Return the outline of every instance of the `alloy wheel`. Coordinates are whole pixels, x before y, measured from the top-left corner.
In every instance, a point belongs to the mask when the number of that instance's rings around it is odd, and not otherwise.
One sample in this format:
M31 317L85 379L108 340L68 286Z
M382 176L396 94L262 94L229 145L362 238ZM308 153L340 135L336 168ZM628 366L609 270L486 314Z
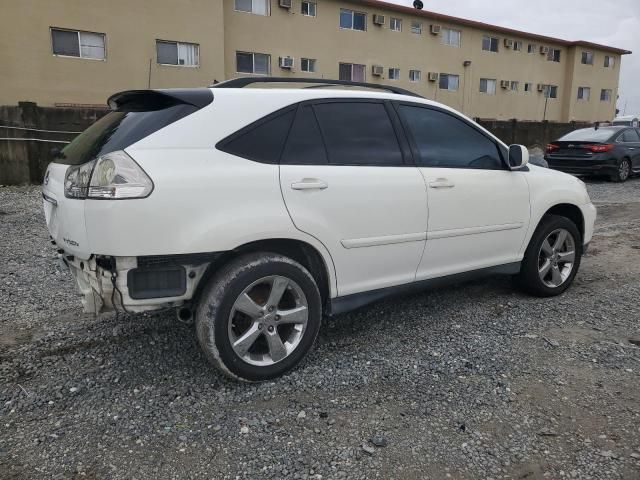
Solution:
M628 160L624 159L623 159L619 166L618 175L620 180L622 181L626 180L629 176L630 172L630 164Z
M547 287L556 288L565 283L570 276L574 268L576 252L575 245L575 241L571 233L567 229L560 228L550 233L543 242L538 255L538 271L540 279Z
M290 355L300 343L305 332L309 316L309 309L307 299L301 287L293 280L284 276L274 275L257 280L243 290L235 301L231 310L228 325L229 340L234 351L243 361L255 366L269 366L281 361Z

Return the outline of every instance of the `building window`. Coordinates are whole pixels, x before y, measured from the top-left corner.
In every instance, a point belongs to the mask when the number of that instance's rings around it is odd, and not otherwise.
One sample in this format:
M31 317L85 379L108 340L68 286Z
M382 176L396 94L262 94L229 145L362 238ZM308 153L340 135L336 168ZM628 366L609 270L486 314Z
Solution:
M421 71L419 70L410 70L409 73L409 78L411 82L419 82L421 79Z
M302 1L301 4L301 14L305 16L316 17L316 9L317 7L315 2L306 1Z
M365 82L366 78L365 74L366 66L359 64L343 63L339 63L339 79L342 80L358 82Z
M400 32L402 29L402 20L398 18L391 17L390 20L390 30Z
M583 51L582 54L581 63L585 65L593 65L593 52L591 52Z
M351 10L345 9L340 9L340 28L344 29L348 29L364 31L366 30L366 14L361 12L356 12Z
M270 75L270 55L260 53L240 52L236 52L236 71L239 73L245 73L261 75Z
M553 85L544 85L544 93L547 98L551 98L556 99L558 94L558 87Z
M536 53L537 49L537 45L535 44L528 44L528 48L527 51L529 54Z
M304 72L309 72L311 73L316 71L316 59L305 58L301 58L301 70Z
M515 41L514 43L513 50L516 51L521 51L523 48L523 42L521 41Z
M235 10L237 11L251 13L258 15L268 16L270 13L270 0L235 0Z
M157 53L157 63L165 65L191 66L191 67L199 65L199 45L197 44L158 40L156 41Z
M423 26L421 22L416 21L412 21L411 28L411 32L415 34L422 34L422 30Z
M608 55L604 57L604 67L607 68L611 68L615 67L615 58L612 56L608 56Z
M511 81L510 83L510 87L511 91L518 91L519 89L519 82L517 81Z
M499 44L499 39L495 37L492 37L488 35L484 35L483 37L482 44L482 49L485 51L498 52Z
M584 100L589 101L590 99L590 88L588 87L579 87L578 90L578 100Z
M105 34L89 32L54 29L51 29L53 55L77 57L82 58L103 60L106 58L105 51Z
M561 50L557 49L550 48L548 53L547 56L547 60L550 61L556 62L560 62L561 54Z
M496 86L497 80L495 79L489 79L481 78L480 81L480 91L481 93L485 93L491 95L495 95L496 91Z
M457 91L459 87L459 76L457 75L447 74L441 73L439 77L439 89L444 90Z
M525 92L529 92L533 91L533 84L529 82L526 82L524 86L524 90Z
M460 47L461 41L461 31L459 30L443 28L442 31L442 43L451 46Z
M600 98L602 102L603 101L610 102L612 98L612 90L610 89L602 89Z
M398 68L389 68L388 73L388 79L391 80L399 80L400 78L400 69Z

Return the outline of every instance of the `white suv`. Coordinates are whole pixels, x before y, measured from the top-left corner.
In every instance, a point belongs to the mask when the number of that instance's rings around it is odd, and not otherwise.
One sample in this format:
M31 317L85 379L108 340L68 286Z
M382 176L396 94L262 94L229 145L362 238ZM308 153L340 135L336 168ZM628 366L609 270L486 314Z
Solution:
M111 111L68 145L47 169L43 190L47 226L60 254L78 282L86 312L138 312L175 307L181 320L195 320L198 339L209 360L229 376L253 382L277 377L299 363L315 341L323 314L335 315L395 293L493 273L514 274L527 291L540 296L558 295L569 287L578 270L581 256L592 236L596 213L582 181L568 175L529 164L525 147L508 146L469 119L447 107L392 87L325 80L304 80L316 88L243 88L257 81L271 86L280 79L237 79L204 89L121 92L110 99Z

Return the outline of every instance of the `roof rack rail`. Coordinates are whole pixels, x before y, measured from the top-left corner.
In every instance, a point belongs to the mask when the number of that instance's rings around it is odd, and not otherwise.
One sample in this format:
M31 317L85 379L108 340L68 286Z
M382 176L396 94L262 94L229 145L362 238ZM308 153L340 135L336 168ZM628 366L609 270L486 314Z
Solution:
M383 84L376 84L364 82L359 82L340 80L309 78L264 77L246 77L233 79L210 85L210 88L243 88L249 85L257 83L297 83L320 84L330 86L338 86L342 85L346 86L361 87L379 90L384 90L392 93L422 98L420 95L405 89Z

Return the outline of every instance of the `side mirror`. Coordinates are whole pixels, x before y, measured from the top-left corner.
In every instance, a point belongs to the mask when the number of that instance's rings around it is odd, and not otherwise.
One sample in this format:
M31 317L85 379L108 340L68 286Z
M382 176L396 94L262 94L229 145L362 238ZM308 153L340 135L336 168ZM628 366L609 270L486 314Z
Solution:
M522 168L526 166L529 162L529 151L525 146L521 145L511 145L509 148L509 154L508 163L511 170L517 170Z

